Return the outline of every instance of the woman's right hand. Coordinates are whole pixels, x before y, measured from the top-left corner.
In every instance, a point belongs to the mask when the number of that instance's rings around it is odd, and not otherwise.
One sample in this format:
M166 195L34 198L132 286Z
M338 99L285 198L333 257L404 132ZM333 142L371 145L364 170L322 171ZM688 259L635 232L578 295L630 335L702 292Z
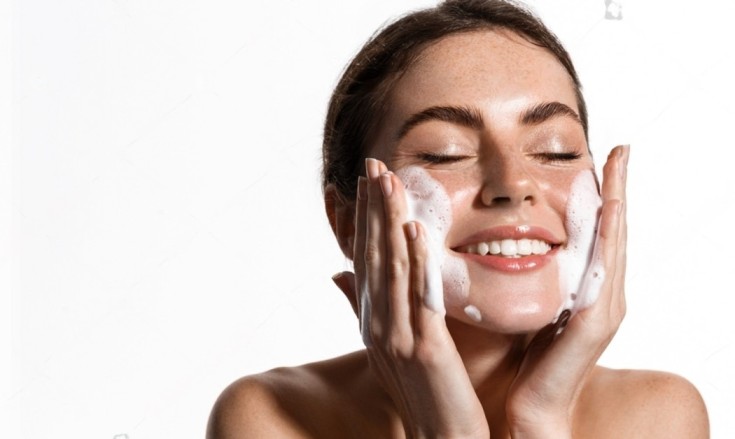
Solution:
M489 427L483 409L446 325L444 314L426 306L427 270L435 267L427 266L428 247L424 230L418 222L407 222L407 207L403 183L378 160L366 159L367 179L359 177L354 254L355 273L345 272L335 276L335 282L346 295L353 298L372 371L390 395L400 413L408 437L438 437L489 438Z

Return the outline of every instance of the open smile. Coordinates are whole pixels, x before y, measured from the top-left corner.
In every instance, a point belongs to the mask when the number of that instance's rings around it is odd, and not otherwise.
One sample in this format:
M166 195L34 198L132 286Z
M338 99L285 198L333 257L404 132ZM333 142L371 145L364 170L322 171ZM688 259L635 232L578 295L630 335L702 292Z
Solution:
M451 249L460 255L459 256L491 269L506 272L520 272L538 269L548 263L561 245L560 241L550 232L543 228L521 225L523 226L501 226L482 231L467 238L459 245Z
M518 258L531 255L544 255L552 251L553 245L542 240L525 238L520 240L511 239L495 240L462 246L456 249L456 252L472 254L483 256L488 255L492 255L510 258Z

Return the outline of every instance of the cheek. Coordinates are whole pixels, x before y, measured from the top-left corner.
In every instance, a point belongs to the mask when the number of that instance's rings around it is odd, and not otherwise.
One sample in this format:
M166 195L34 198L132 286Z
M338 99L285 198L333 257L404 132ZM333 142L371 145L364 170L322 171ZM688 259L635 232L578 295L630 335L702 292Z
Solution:
M441 269L444 289L444 299L448 307L454 308L463 307L467 304L471 284L469 275L467 265L463 260L455 256L447 255L444 259ZM480 311L477 311L478 316Z
M515 297L516 302L502 307L498 301L485 307L481 300L473 305L470 295L471 284L466 261L446 253L446 240L453 223L453 218L461 215L476 202L477 188L472 183L472 176L456 176L440 182L431 177L422 167L408 167L395 171L406 187L408 214L408 219L420 222L426 231L429 249L429 265L427 269L427 305L438 311L444 311L446 307L465 314L470 320L481 321L483 317L500 321L502 316L481 316L480 309L500 309L518 320L519 315L538 316L540 310L523 310L518 306L532 304L540 309L557 308L559 296L554 293L554 300L535 291L531 285L544 285L546 291L551 284L558 284L562 302L557 313L566 308L578 307L583 299L579 297L579 288L590 260L600 202L597 186L593 172L589 170L572 173L536 176L536 184L545 203L563 219L568 243L559 253L553 272L545 274L554 278L520 280L514 277L510 279L494 279L493 286L499 287L507 283L508 290L515 290L525 285L530 293L527 301L515 294L508 297ZM508 313L509 308L518 308L518 313ZM549 322L546 315L544 322ZM542 295L544 300L538 300Z
M415 220L421 223L427 235L429 249L429 263L427 269L427 283L430 287L427 296L427 305L434 309L443 309L445 304L452 307L467 300L470 284L466 263L462 260L447 253L445 245L447 234L451 228L453 216L453 206L457 202L456 197L450 198L445 187L420 167L406 167L395 172L403 182L406 188L409 221Z
M559 267L559 277L560 291L562 295L562 309L579 309L588 306L596 300L599 288L584 288L584 277L592 261L597 227L601 203L601 198L598 192L597 184L592 171L583 171L576 176L571 187L566 205L565 220L565 227L567 235L567 243L559 252L557 259ZM604 271L599 267L593 272L596 283L600 283L604 277Z

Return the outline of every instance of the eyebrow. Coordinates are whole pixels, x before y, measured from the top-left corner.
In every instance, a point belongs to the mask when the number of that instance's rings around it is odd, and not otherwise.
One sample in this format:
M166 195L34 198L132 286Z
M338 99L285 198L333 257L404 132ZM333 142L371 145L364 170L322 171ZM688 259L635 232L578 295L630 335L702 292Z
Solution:
M434 120L453 123L478 130L482 129L485 125L481 114L477 109L464 106L432 106L410 116L403 124L398 132L397 138L399 139L406 135L409 131L418 125Z
M556 101L552 102L546 102L535 105L525 110L520 116L519 120L522 125L538 125L552 118L562 116L566 116L570 117L581 125L582 123L578 113L565 104Z
M481 112L474 107L460 106L432 106L410 116L402 125L397 135L397 139L404 137L411 129L423 123L436 120L455 124L478 130L484 129L485 124ZM536 104L523 111L519 117L519 122L524 125L537 125L555 117L565 116L571 118L582 126L581 119L576 111L561 102L554 101Z

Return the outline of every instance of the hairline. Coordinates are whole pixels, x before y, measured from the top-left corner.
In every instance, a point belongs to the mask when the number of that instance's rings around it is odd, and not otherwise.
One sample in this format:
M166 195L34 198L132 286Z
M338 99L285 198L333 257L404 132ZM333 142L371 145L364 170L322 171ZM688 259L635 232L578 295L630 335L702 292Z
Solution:
M362 142L361 156L367 157L375 142L377 137L378 128L383 125L392 96L396 86L407 72L421 59L429 48L450 37L466 34L486 32L496 32L508 35L514 35L552 55L553 59L563 67L567 78L575 96L576 113L583 130L589 150L588 129L587 124L583 118L580 104L585 101L581 95L581 85L575 83L575 79L552 50L536 41L529 35L521 31L502 24L488 23L478 23L477 27L470 27L448 32L436 38L428 40L418 45L408 54L404 57L396 67L374 90L377 105L376 114L366 125L369 135ZM380 28L376 34L381 33L384 28ZM356 168L361 169L359 161ZM357 173L364 176L364 171Z

